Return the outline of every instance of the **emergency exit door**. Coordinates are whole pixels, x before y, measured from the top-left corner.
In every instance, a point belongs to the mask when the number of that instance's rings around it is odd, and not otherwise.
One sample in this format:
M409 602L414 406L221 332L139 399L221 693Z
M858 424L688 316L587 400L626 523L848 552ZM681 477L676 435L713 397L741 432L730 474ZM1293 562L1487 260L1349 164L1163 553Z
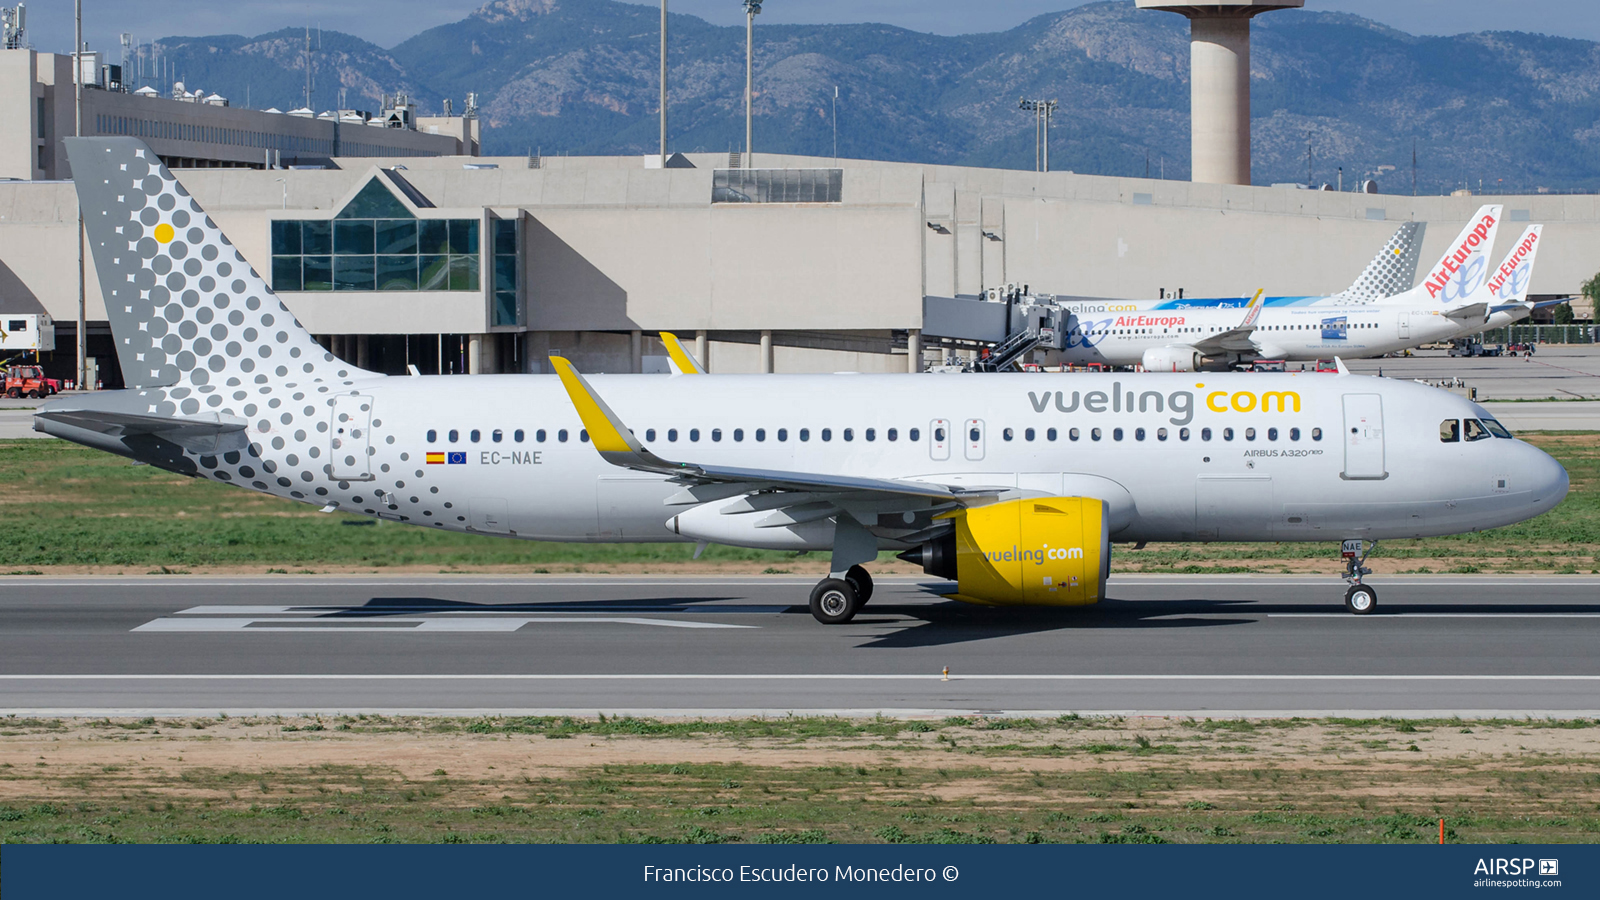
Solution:
M951 433L951 424L949 419L932 419L929 428L929 450L931 459L938 461L948 460L950 456L950 448L953 437Z
M1381 396L1377 394L1348 394L1343 396L1345 463L1343 477L1347 479L1386 479L1384 432Z

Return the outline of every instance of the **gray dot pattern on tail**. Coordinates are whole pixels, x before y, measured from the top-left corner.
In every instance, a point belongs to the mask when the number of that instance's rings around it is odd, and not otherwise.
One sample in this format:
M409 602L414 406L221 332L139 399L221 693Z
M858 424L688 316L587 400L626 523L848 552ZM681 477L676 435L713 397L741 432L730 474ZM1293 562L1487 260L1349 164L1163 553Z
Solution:
M379 448L394 454L394 435L373 439L383 420L374 417L370 395L359 401L370 422L366 434L351 426L343 436L329 433L351 423L335 424L334 396L353 393L354 380L375 375L352 368L317 344L184 188L140 140L111 138L70 142L88 234L126 382L142 400L147 415L190 417L213 413L247 420L248 446L214 453L190 454L207 477L295 499L336 501L343 507L372 514L400 512L400 498L383 489L383 476L411 459L406 451L390 462L378 458ZM356 468L375 481L354 480L343 473ZM341 472L335 472L334 452L346 457ZM365 467L354 456L362 451L369 457ZM399 518L419 518L408 509Z

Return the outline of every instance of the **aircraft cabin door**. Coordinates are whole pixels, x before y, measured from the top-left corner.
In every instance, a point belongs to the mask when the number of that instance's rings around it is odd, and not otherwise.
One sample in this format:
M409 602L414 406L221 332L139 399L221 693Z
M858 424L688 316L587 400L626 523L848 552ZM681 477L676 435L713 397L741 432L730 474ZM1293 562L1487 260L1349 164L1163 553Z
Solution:
M950 421L946 419L933 419L929 427L929 450L931 459L938 461L949 460L951 451L950 447L952 439Z
M1343 397L1344 412L1345 466L1343 474L1344 479L1386 479L1385 452L1381 396L1377 394L1348 394Z
M984 424L982 420L976 419L967 419L963 427L963 434L966 459L974 461L985 459L985 445Z
M1397 337L1400 339L1409 339L1410 335L1410 313L1402 311L1397 314Z
M370 460L370 423L372 416L372 397L358 394L335 395L332 409L331 454L332 478L343 481L369 481L373 479Z

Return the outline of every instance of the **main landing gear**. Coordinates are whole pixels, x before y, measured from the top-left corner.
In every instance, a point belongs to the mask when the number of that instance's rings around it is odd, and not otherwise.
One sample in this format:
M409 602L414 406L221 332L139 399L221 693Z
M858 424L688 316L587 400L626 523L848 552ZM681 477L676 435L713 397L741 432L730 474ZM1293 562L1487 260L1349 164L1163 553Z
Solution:
M1350 612L1357 615L1368 615L1377 609L1377 593L1374 588L1363 583L1363 576L1371 574L1372 570L1364 566L1365 561L1378 544L1374 541L1369 543L1360 539L1343 541L1342 552L1346 567L1343 578L1351 584L1345 595L1345 605Z
M870 575L861 565L852 565L842 578L826 578L819 582L810 593L809 608L815 619L824 624L844 624L850 621L872 596L874 585Z

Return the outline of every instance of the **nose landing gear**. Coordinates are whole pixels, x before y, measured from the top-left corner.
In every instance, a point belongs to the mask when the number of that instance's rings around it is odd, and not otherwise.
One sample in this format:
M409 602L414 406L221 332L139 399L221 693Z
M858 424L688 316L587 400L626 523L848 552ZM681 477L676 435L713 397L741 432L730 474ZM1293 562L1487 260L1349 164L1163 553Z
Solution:
M1345 605L1352 614L1366 615L1375 611L1377 607L1377 593L1374 588L1363 583L1363 576L1373 573L1371 569L1364 566L1365 561L1377 545L1376 541L1370 543L1360 539L1343 541L1342 552L1346 567L1343 578L1351 584L1345 595Z

